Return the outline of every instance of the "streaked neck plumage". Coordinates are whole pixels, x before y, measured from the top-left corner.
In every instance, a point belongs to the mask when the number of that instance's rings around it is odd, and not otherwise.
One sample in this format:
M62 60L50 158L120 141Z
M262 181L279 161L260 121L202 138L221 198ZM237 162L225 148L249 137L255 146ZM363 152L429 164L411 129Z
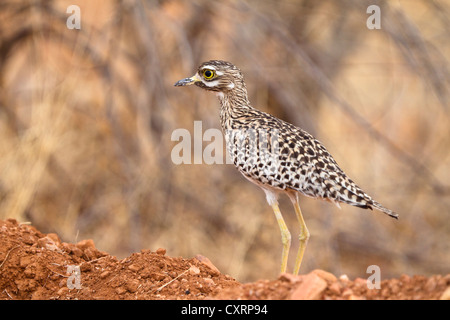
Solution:
M220 112L220 117L222 128L223 130L232 129L234 128L233 124L234 120L238 119L245 116L249 111L253 110L253 109L248 98L247 90L244 81L239 85L235 86L231 89L224 92L216 92L216 96L218 97L221 107Z

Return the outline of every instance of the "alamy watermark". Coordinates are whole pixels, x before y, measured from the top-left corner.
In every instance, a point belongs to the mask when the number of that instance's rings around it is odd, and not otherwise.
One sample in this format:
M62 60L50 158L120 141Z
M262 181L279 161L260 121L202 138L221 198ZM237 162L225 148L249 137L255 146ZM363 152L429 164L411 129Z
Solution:
M381 10L379 6L375 5L371 5L367 8L366 12L367 14L371 14L368 18L366 22L366 24L367 28L371 30L376 29L381 29Z
M68 29L81 29L81 10L79 6L75 5L71 5L67 7L66 12L66 13L71 14L67 19L66 21L66 25Z
M371 14L366 21L367 28L371 30L376 29L381 29L381 8L377 5L371 5L367 7L366 12L367 14ZM66 25L68 29L81 29L81 10L79 6L75 5L71 5L66 8L66 13L71 14L66 21Z
M81 271L80 266L74 265L68 265L67 268L67 274L68 272L69 276L67 279L67 287L70 289L81 289Z
M172 149L171 155L171 159L174 164L234 164L238 166L253 166L262 163L268 165L263 167L276 167L279 163L280 147L278 143L279 139L279 130L266 130L254 128L240 129L231 129L224 132L215 128L211 128L203 132L202 121L194 121L193 137L188 129L180 128L172 131L171 140L178 142ZM224 152L224 141L225 143L227 152ZM204 143L208 144L203 148Z
M379 266L377 265L371 265L367 267L366 273L371 274L367 279L367 285L368 289L380 289L381 287L381 270Z

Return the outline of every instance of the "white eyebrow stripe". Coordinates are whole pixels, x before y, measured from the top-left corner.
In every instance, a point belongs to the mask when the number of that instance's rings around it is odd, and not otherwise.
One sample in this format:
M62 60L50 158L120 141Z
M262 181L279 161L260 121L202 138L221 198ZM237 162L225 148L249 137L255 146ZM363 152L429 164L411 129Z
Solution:
M206 65L202 67L201 70L208 69L210 69L216 71L216 68L214 66L210 65Z
M222 76L224 73L220 71L216 71L216 73L218 76Z

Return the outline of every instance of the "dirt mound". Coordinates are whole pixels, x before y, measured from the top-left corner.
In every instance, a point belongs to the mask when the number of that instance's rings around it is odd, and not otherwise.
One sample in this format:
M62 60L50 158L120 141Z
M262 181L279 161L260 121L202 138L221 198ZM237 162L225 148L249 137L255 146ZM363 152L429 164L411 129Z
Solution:
M251 283L241 284L228 275L223 274L205 257L199 255L191 259L167 257L163 248L153 252L147 249L121 260L104 252L97 250L92 240L84 240L74 244L62 242L56 234L43 234L31 226L22 224L12 219L0 222L0 299L189 299L196 300L205 299L450 299L450 275L436 275L431 277L402 275L399 279L382 280L380 289L368 289L365 279L348 280L345 276L338 278L328 272L316 270L306 275L296 276L284 274L275 280L261 280Z

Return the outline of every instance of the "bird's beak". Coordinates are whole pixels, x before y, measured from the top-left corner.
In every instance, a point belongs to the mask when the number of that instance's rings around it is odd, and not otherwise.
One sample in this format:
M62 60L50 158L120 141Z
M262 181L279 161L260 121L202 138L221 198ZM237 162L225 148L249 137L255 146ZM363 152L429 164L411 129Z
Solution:
M175 86L186 86L194 84L196 82L202 81L201 80L196 73L195 75L189 78L187 78L180 80L173 85Z

